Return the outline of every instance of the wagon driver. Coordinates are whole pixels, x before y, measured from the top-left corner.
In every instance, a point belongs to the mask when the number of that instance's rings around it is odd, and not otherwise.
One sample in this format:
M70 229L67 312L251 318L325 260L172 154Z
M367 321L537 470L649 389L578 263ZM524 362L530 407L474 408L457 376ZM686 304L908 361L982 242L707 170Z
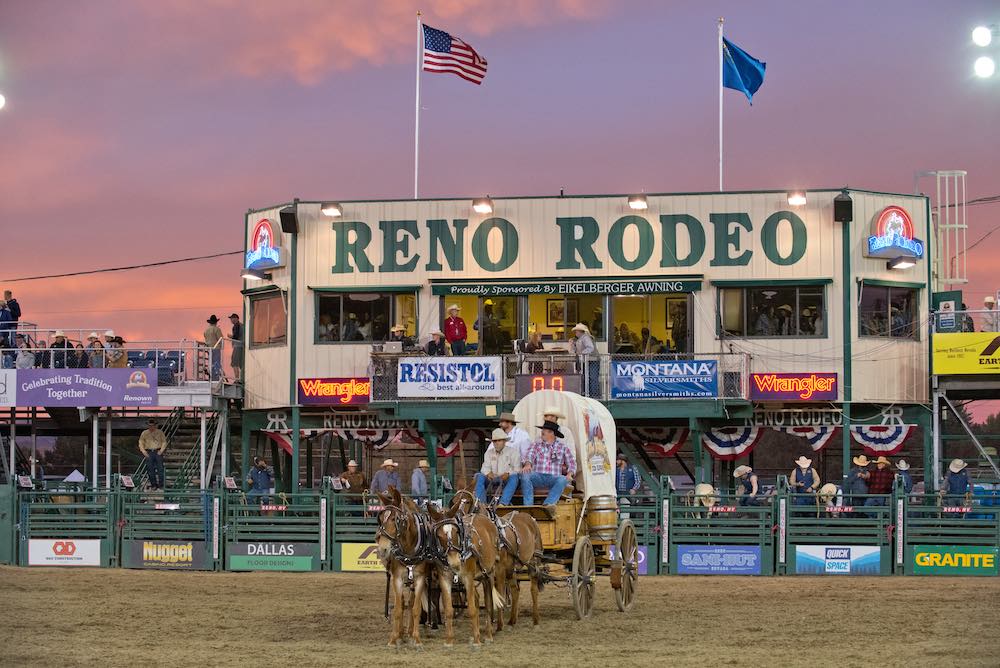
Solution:
M572 482L577 467L575 455L563 440L564 436L557 423L547 420L538 427L541 431L541 436L530 447L522 469L521 477L522 493L525 505L534 505L534 486L549 487L549 492L543 504L553 513L555 504L568 484Z

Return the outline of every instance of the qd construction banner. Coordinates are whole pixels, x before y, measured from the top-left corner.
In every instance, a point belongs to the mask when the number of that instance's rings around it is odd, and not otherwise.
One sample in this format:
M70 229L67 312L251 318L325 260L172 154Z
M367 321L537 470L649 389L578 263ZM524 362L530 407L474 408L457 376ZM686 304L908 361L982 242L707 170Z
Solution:
M465 397L474 398L501 398L503 389L501 369L502 357L455 357L451 358L429 357L406 357L399 360L397 380L397 393L400 398Z
M718 379L717 362L713 360L690 360L688 361L632 361L612 363L612 382L611 395L613 399L676 398L693 397L718 397Z
M97 539L28 539L28 565L33 566L101 566L101 540Z
M158 402L156 369L25 369L17 371L16 406L60 407L156 406Z

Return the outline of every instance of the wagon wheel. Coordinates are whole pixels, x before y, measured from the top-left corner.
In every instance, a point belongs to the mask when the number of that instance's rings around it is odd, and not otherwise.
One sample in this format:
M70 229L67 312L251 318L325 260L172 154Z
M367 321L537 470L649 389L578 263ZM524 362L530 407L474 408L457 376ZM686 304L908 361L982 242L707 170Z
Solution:
M577 541L574 552L570 591L572 600L578 619L586 619L591 615L593 604L596 579L596 568L593 547L588 536L582 536Z
M627 519L622 521L618 528L615 542L617 555L622 561L622 576L620 588L615 589L615 596L618 609L623 612L628 612L634 606L636 595L636 587L638 582L639 554L635 529L631 520Z

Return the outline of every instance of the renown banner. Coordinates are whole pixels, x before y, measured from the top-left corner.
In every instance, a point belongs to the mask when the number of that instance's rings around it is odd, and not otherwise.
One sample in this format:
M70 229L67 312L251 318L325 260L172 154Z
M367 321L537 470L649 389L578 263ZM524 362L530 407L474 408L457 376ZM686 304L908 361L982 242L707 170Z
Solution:
M16 392L11 405L24 406L57 407L156 406L158 402L156 369L143 368L139 369L17 369Z
M629 361L612 363L612 382L611 395L613 399L629 399L675 397L718 397L718 381L717 360L691 360L689 361Z
M761 546L737 545L705 546L693 545L678 545L677 550L677 573L682 574L710 574L761 575Z
M457 397L502 398L501 366L502 357L455 357L451 358L431 357L406 357L399 360L397 379L397 396L403 398Z
M880 575L880 548L876 546L841 545L837 546L827 545L796 545L795 570L796 574L814 574Z
M229 543L227 547L229 570L320 571L319 556L319 544L313 543L261 542L263 543Z
M998 575L998 547L975 546L915 545L913 549L913 566L912 573L930 575Z
M209 558L205 541L128 540L123 540L122 565L126 568L142 568L192 570L211 570L212 566Z

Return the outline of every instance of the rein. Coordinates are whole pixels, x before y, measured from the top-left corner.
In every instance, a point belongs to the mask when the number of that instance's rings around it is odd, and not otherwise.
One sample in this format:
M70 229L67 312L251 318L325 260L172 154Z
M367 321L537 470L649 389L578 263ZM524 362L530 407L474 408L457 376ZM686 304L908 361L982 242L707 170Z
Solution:
M409 567L428 560L434 556L433 546L428 539L428 532L425 519L419 513L413 514L398 506L386 506L380 513L379 526L376 533L376 541L381 535L391 542L390 553L391 558ZM405 552L399 539L405 532L407 523L412 516L416 529L416 544L412 553ZM386 530L383 515L392 511L395 530L395 535L389 534Z

